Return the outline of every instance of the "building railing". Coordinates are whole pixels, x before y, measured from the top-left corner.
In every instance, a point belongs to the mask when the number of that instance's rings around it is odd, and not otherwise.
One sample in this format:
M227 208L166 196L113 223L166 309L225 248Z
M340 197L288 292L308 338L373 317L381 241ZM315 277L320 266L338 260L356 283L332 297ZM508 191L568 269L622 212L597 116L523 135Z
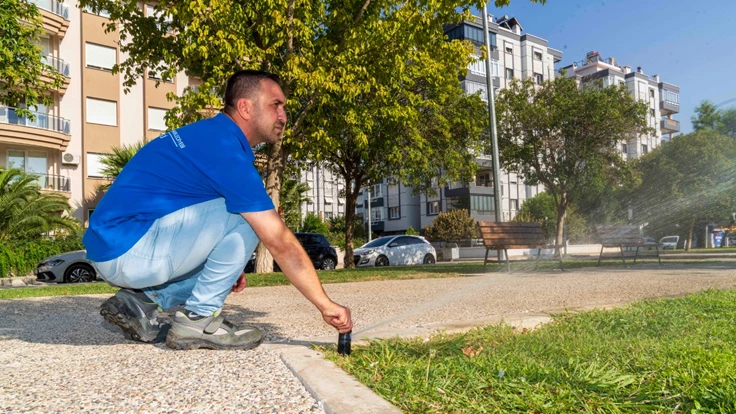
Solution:
M680 126L680 122L676 120L670 119L663 119L661 124L661 128L664 129L678 130L679 132Z
M49 190L70 193L71 191L70 181L70 177L66 177L57 175L47 174L40 174L32 173L33 176L35 176L35 181L41 190Z
M44 113L30 111L34 116L33 120L25 116L19 116L16 111L16 108L4 106L0 106L0 123L24 126L48 130L65 134L70 136L70 121L66 119Z
M30 2L35 4L40 8L51 12L60 16L69 21L69 6L56 0L30 0Z
M41 59L43 63L53 68L62 75L66 77L70 77L70 64L64 60L48 55L44 55Z

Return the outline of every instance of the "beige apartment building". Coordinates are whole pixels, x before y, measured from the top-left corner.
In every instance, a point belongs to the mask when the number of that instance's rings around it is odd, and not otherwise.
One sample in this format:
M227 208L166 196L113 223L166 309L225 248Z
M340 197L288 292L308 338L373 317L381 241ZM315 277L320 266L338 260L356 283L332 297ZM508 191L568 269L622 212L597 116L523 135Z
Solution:
M53 102L50 106L38 105L35 111L35 121L17 115L13 107L0 106L0 168L18 168L37 175L42 190L61 193L69 198L75 217L87 226L88 220L101 196L97 187L108 182L101 173L100 159L103 153L109 153L113 147L154 139L166 130L164 115L175 103L167 101L166 94L172 92L181 95L190 82L186 75L180 73L173 81L162 82L156 87L156 74L148 73L125 94L122 75L112 73L112 66L126 58L119 49L119 33L115 31L106 33L103 24L109 22L104 13L95 14L79 8L75 0L63 3L53 0L29 0L37 5L42 16L45 35L39 40L46 61L66 77L63 87L52 93ZM153 13L153 6L141 3L146 13Z

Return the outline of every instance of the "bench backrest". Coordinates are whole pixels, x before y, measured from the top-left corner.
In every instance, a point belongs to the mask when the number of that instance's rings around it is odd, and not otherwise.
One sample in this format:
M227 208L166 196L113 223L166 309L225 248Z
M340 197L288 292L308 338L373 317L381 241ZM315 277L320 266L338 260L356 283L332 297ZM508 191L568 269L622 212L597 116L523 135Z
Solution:
M485 248L491 249L528 248L543 246L546 245L544 232L540 223L528 223L508 222L500 223L483 221L478 222Z
M644 244L644 239L640 234L638 226L622 225L596 225L595 230L600 243L605 246L623 246Z

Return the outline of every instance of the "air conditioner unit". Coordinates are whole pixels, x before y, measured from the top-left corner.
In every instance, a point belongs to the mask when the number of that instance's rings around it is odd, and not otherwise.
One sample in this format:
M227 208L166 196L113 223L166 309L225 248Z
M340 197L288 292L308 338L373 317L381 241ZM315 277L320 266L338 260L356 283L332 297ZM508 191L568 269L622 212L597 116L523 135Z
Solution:
M63 152L62 155L62 164L71 165L77 165L80 163L80 159L81 157L79 155L75 155L69 152Z

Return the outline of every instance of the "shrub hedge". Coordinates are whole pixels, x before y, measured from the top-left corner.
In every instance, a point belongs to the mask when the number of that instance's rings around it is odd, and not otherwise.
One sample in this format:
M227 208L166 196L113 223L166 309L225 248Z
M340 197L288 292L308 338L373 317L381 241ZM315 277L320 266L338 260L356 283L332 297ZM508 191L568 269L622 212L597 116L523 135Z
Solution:
M31 274L36 265L47 257L66 252L84 249L81 237L69 237L52 238L27 241L0 241L0 278L17 277L25 276Z

